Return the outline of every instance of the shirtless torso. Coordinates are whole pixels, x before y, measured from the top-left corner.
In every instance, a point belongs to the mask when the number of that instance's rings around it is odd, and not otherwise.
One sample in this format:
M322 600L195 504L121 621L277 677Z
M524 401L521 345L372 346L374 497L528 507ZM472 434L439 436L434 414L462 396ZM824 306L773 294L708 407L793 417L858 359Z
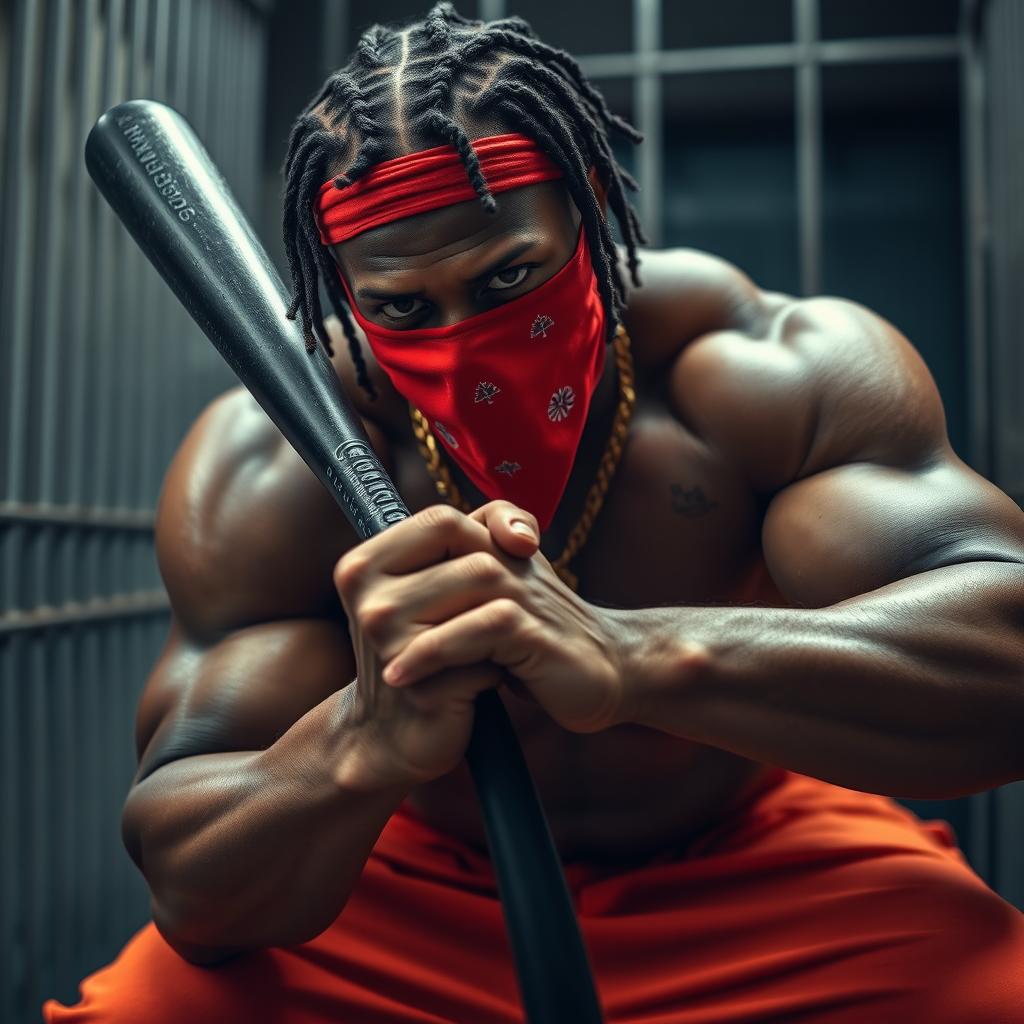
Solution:
M344 616L331 579L332 567L355 539L339 510L247 393L238 387L215 399L194 424L169 470L160 503L157 550L175 611L171 637L141 701L138 723L141 778L166 760L192 751L202 733L207 750L243 750L265 745L327 692L322 681L303 691L304 665L328 656L338 659L337 674L325 684L336 690L351 679L351 656L344 662ZM761 559L760 532L773 472L780 486L796 452L779 449L777 465L759 467L760 480L702 435L700 421L748 418L744 433L807 441L799 423L755 423L759 403L738 391L734 408L701 408L725 362L733 367L747 347L757 363L765 359L756 349L785 344L778 326L799 303L757 290L734 267L695 251L645 253L645 287L634 293L626 320L633 344L638 396L628 444L602 511L585 548L573 563L584 599L614 607L733 603L785 604ZM632 724L584 735L564 731L539 708L502 689L563 856L628 861L682 843L722 813L766 771L765 765ZM337 320L330 320L338 369L367 418L371 434L412 511L438 501L414 441L404 402L374 373L385 393L372 405L359 394ZM412 792L410 803L439 826L477 844L485 841L466 765ZM551 558L560 552L593 474L580 472L573 479L541 550ZM578 452L580 467L596 465L608 431L597 428ZM253 667L243 690L231 685L240 660ZM216 652L222 676L198 668ZM600 387L614 395L615 375L606 371ZM289 651L287 678L282 675L281 651Z

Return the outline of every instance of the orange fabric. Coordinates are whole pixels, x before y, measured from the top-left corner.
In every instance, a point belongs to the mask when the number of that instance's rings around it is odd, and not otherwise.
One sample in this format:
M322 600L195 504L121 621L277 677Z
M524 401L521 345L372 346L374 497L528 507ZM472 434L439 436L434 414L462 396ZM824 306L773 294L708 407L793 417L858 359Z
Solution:
M996 895L968 867L945 821L922 822L894 801L779 770L735 812L677 855L666 854L626 871L569 862L567 874L609 1024L752 1024L764 1022L1009 1024L1024 1021L1024 915ZM43 1009L46 1022L144 1022L148 1024L222 1024L233 1021L275 1024L512 1024L523 1020L489 860L402 808L383 831L346 909L322 935L301 947L258 951L214 968L192 967L172 952L150 923L135 935L114 962L83 981L81 1002L69 1009L49 1000Z

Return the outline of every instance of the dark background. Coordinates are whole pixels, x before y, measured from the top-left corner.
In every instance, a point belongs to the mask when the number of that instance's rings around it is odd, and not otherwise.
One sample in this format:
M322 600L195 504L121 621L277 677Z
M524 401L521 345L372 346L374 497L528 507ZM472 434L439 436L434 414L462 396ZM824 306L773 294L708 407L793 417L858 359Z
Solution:
M121 100L145 95L172 104L192 122L283 272L280 165L291 123L369 23L423 15L427 3L381 0L0 0L0 893L0 1022L36 1020L45 995L73 1002L79 978L110 960L148 916L145 885L119 843L119 813L135 766L131 740L135 701L167 633L168 607L153 555L153 515L164 471L187 428L211 398L234 384L233 376L141 255L85 175L81 146L97 115ZM1017 0L470 0L458 8L471 16L524 15L546 41L574 52L615 109L638 124L647 141L620 156L641 182L640 214L655 245L696 247L729 258L765 288L797 295L835 294L862 302L891 320L923 354L943 395L953 447L975 468L1024 503L1024 358L1018 339L1024 312L1024 5ZM1024 783L953 801L907 801L920 815L949 819L973 867L1003 896L1024 908Z

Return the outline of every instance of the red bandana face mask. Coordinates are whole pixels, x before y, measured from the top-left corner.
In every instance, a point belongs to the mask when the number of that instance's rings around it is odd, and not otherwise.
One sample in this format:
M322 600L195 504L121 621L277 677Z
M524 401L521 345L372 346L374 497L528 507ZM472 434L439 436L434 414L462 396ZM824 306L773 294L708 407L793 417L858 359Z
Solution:
M399 330L382 327L366 319L357 308L344 277L338 272L354 317L364 331L376 359L398 391L426 416L438 441L478 489L489 498L504 498L533 513L546 531L565 490L595 388L603 370L605 355L605 316L589 254L585 232L581 227L575 252L556 274L533 290L502 305L447 327ZM486 161L480 160L489 184L495 191ZM391 167L395 160L374 170Z
M504 498L535 514L543 531L549 526L565 488L582 433L590 401L605 364L604 311L597 290L583 229L575 251L565 266L539 287L505 304L447 327L404 330L385 329L363 318L349 295L353 314L365 333L377 360L398 391L427 417L438 440L479 490L490 498Z

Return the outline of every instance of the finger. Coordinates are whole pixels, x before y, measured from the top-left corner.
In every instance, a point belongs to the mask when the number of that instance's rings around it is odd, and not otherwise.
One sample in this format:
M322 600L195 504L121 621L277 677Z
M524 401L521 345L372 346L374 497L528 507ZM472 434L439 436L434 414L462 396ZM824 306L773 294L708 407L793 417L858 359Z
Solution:
M382 674L383 681L394 686L406 686L443 669L491 660L510 669L523 660L522 651L529 639L523 635L528 626L528 616L517 603L507 598L501 598L470 610L429 629L412 638L399 654L390 659Z
M497 688L503 681L502 673L492 665L478 663L459 667L429 676L408 688L407 693L421 713L445 710L453 700L463 700L470 706L479 693L487 689Z
M372 598L367 594L366 603L372 601L389 609L396 620L400 611L402 622L421 625L435 625L475 607L505 596L519 601L523 595L522 578L529 566L501 555L483 551L476 551L415 572L391 578L380 586Z
M400 574L418 570L430 565L477 550L495 550L495 545L485 525L449 506L435 504L352 548L336 563L333 581L343 597L357 591L373 576L380 573Z
M486 525L493 539L505 553L521 558L530 558L539 548L540 531L538 522L532 514L510 502L502 500L494 500L471 512L470 518Z

